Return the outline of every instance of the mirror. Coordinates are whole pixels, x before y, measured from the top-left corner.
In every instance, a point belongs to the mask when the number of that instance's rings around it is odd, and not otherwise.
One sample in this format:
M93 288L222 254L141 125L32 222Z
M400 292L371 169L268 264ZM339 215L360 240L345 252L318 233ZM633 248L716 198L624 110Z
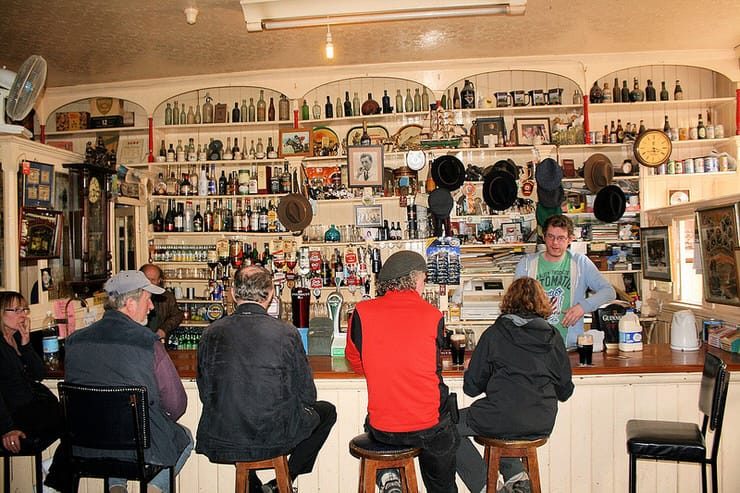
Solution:
M114 235L115 239L114 244L114 259L113 272L118 272L122 270L136 270L140 267L136 263L136 247L135 224L135 206L116 204L114 212Z

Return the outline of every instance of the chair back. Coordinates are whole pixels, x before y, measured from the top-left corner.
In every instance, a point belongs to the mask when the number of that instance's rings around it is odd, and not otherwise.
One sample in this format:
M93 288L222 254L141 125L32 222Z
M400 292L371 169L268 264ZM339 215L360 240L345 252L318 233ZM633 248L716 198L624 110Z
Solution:
M136 450L139 457L143 458L143 450L150 446L150 438L147 389L143 386L96 386L75 384L60 382L58 387L69 445L89 448L113 450Z
M705 361L702 376L699 399L699 408L709 421L710 430L721 429L729 385L729 375L726 364L718 357L713 354L707 352L705 355Z

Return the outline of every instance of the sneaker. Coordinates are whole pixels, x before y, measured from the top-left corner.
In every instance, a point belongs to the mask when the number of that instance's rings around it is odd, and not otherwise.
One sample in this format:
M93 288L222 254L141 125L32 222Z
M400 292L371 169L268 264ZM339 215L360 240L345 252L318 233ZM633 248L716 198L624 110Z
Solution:
M263 485L262 487L263 493L279 493L279 491L277 486L274 481L270 481L269 483ZM292 493L298 493L298 489L296 486L292 486Z
M503 487L497 490L498 492L505 493L531 493L531 484L528 475L525 471L516 474L507 480Z
M377 472L379 477L376 481L380 489L380 493L402 493L400 473L398 469L386 469Z

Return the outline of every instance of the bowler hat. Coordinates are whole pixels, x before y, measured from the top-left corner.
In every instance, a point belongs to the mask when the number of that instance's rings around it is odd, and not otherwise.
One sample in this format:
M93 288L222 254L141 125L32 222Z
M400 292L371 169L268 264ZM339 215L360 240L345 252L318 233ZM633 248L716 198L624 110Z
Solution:
M301 231L311 223L313 215L311 205L307 198L300 194L292 193L281 198L277 210L278 218L280 222L287 230L297 232Z
M624 214L626 207L626 197L623 191L617 185L608 185L599 190L594 201L593 210L595 217L601 221L609 223L619 220Z
M501 211L510 208L516 200L518 192L518 188L515 178L507 171L500 169L493 169L485 176L482 195L485 202L491 209Z
M586 186L591 192L596 193L602 188L611 184L614 172L612 163L606 155L599 153L595 153L587 159L584 165L584 178Z
M438 187L453 191L461 187L465 180L465 168L463 164L457 157L450 155L444 155L437 158L432 162L431 169L431 175L435 183Z
M499 160L494 164L492 169L497 169L509 172L513 176L516 181L519 177L519 169L514 161L510 159L506 159L504 160Z
M536 165L535 172L535 178L540 189L551 191L557 190L562 185L563 172L561 167L553 158L546 158Z
M454 205L454 200L449 190L442 188L437 188L428 195L428 207L434 216L445 219L445 218L449 217L451 211Z
M543 206L550 208L559 208L565 200L565 193L562 185L553 190L547 190L538 185L537 188L537 198L538 202L543 204Z

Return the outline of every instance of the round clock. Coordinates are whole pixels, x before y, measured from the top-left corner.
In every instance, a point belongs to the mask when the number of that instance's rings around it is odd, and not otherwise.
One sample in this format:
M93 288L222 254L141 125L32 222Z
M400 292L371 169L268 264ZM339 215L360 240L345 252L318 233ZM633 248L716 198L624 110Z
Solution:
M90 180L88 190L88 200L93 204L97 202L100 198L101 194L100 183L96 177L91 177Z
M640 164L649 167L657 167L665 163L669 160L672 150L672 144L670 139L662 130L648 130L638 136L634 143L633 152L635 157Z

